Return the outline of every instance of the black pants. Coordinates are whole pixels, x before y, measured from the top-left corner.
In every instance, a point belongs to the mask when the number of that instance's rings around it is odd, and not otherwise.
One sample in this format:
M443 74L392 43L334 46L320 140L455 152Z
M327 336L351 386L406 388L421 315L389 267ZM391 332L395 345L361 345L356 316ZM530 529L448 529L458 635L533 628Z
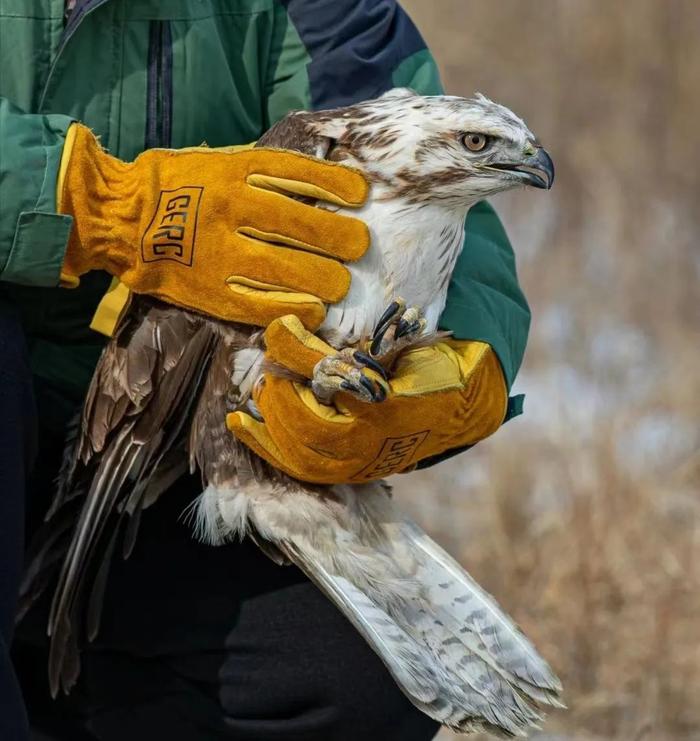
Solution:
M27 732L27 722L17 681L9 656L9 646L12 639L17 591L21 572L24 529L24 509L26 476L32 461L34 449L36 417L24 338L20 323L11 308L0 302L0 739L25 739Z
M181 513L199 490L198 479L184 479L145 514L135 550L128 562L117 559L112 569L100 633L94 644L83 652L80 683L68 697L52 702L46 695L46 647L41 642L46 616L33 614L22 632L18 663L33 727L54 741L150 741L155 737L174 741L215 741L219 739L247 741L426 741L436 734L438 726L409 704L379 660L340 613L297 568L276 566L250 542L215 548L193 541L190 527L182 522Z

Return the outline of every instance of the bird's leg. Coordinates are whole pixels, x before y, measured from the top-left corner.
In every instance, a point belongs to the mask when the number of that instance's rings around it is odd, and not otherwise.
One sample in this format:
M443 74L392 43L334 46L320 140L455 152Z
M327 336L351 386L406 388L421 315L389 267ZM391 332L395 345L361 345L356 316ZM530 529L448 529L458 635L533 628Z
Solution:
M386 397L387 389L387 375L381 364L359 349L349 347L338 351L335 355L327 356L315 365L312 383L312 392L321 403L330 404L338 390L346 392L362 401L371 403L383 401Z
M377 323L368 344L368 355L380 364L387 373L391 372L398 358L402 352L420 339L426 326L426 322L421 311L418 307L407 307L402 299L396 298L387 308Z
M372 403L381 402L386 398L388 387L386 382L400 354L420 339L426 326L421 310L416 307L406 307L404 300L396 298L387 308L376 325L369 340L363 343L360 349L351 346L340 350L335 354L324 358L315 366L312 382L312 389L316 397L321 403L330 404L338 391L345 391L361 401Z

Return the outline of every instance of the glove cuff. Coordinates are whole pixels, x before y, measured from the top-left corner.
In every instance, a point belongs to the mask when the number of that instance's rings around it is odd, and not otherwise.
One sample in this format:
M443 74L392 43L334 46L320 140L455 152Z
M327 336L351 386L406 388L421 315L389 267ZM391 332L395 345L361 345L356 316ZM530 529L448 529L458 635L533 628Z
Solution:
M138 186L129 176L132 166L108 154L90 129L82 124L73 124L69 130L60 166L57 193L57 211L73 217L73 225L61 272L62 284L70 286L77 285L80 276L94 269L101 269L118 276L131 265L134 242L130 233L133 228L124 228L132 222L137 223L137 205L133 197Z

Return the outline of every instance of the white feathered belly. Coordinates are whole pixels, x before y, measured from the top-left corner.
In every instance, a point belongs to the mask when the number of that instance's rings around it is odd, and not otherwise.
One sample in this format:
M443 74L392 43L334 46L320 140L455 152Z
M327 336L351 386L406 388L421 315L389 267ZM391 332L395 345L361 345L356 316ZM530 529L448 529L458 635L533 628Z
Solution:
M359 211L345 211L348 215L363 219L370 229L371 247L359 261L348 264L352 279L348 294L342 301L328 307L327 317L319 331L336 347L354 343L370 334L389 303L396 298L402 298L408 306L414 306L423 310L427 324L426 332L435 331L446 300L449 280L464 242L463 229L465 214L431 206L421 208L411 207L399 201L373 201Z

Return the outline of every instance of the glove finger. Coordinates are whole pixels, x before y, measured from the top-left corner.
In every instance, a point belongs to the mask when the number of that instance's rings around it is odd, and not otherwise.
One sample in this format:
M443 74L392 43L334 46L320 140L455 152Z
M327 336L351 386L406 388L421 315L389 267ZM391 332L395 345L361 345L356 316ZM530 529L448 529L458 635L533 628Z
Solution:
M261 147L251 150L247 177L249 184L279 192L316 198L346 207L360 207L366 200L369 188L366 178L358 171L343 165L318 159L301 153Z
M254 393L254 399L268 426L276 430L275 437L278 441L282 435L293 434L295 446L303 445L319 451L325 450L324 441L329 449L343 441L347 442L348 431L358 420L358 416L346 404L325 405L318 401L310 387L290 379L271 375L266 375L264 384L259 384ZM357 401L358 405L363 408L372 408L376 406ZM343 455L352 456L353 452L344 445ZM293 424L289 424L290 419L294 420Z
M351 278L349 271L343 264L335 260L308 252L273 245L259 240L237 235L235 239L235 264L236 274L228 277L227 282L231 284L243 284L258 287L266 285L282 290L311 294L326 303L334 303L341 300L349 290Z
M268 360L283 366L310 379L312 378L315 365L324 357L335 352L333 348L315 335L307 330L301 320L295 315L288 315L276 320L269 325L264 336L267 351L266 356Z
M326 311L323 302L313 295L276 289L267 285L242 283L231 283L227 286L232 295L230 311L220 317L225 320L266 327L275 320L292 312L298 316L305 326L315 330L324 322ZM173 304L172 298L162 297ZM204 312L209 308L203 304ZM214 307L210 313L214 314Z
M352 261L359 259L369 247L370 241L369 229L365 223L358 219L318 208L314 206L292 200L279 194L252 188L250 201L252 206L246 214L246 223L239 227L238 232L267 242L285 244L309 252L313 252L343 260Z

